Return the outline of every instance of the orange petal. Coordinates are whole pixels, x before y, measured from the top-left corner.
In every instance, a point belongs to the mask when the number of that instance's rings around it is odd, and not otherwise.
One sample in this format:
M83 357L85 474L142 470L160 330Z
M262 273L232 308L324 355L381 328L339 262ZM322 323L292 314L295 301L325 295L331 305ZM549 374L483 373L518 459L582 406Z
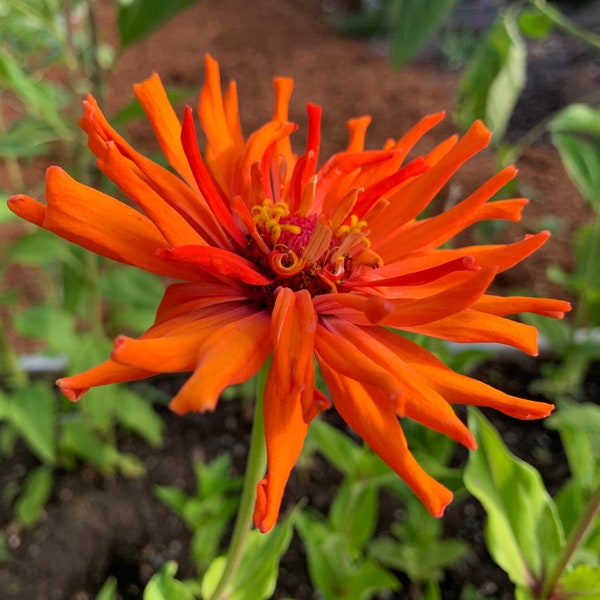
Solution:
M395 375L402 385L402 394L393 405L398 416L406 416L446 435L470 448L475 448L475 441L466 427L455 414L448 402L427 384L425 380L408 367L395 351L395 340L399 335L378 327L360 328L340 320L331 321L327 324L338 336L353 344L358 351L362 352ZM373 386L363 386L368 389Z
M488 295L484 295L473 304L472 308L490 314L501 316L526 312L559 319L564 318L564 313L570 311L571 307L570 303L565 301L545 298L522 297L518 296L510 297L505 297Z
M171 165L186 181L191 187L195 187L195 182L181 143L181 124L168 98L159 76L155 72L151 77L139 84L134 85L134 93L142 106L151 123L162 151Z
M58 379L55 383L65 395L72 401L77 401L92 387L142 379L156 375L157 372L144 370L129 366L118 364L111 360L108 360L83 372L75 375Z
M47 172L46 193L48 204L43 227L66 239L105 257L142 268L155 273L185 280L193 276L193 271L183 266L160 259L155 256L155 250L168 244L151 221L139 212L107 195L72 179L67 173L58 167L50 167Z
M387 369L365 354L344 338L333 333L327 328L328 321L323 320L324 325L318 325L315 341L315 350L321 363L326 364L332 369L347 377L382 389L390 402L398 402L402 388L401 382Z
M538 332L534 327L508 319L470 309L461 312L441 320L414 327L404 327L403 329L428 336L461 343L486 342L504 344L520 349L526 353L534 356L538 354L537 345ZM388 324L393 327L393 323Z
M312 405L314 378L313 347L317 321L317 316L312 305L310 294L305 289L295 293L288 288L282 288L277 295L271 319L271 334L273 349L273 357L267 378L264 396L264 408L265 436L267 448L267 475L258 485L257 492L258 498L254 513L255 524L263 532L269 531L277 520L283 492L291 471L301 451L308 427L304 406Z
M366 115L364 116L348 120L346 124L350 134L350 138L345 151L352 152L362 152L364 149L365 138L367 129L372 120L371 116Z
M235 253L215 247L186 245L175 248L165 248L157 250L157 256L182 264L200 267L215 275L221 275L239 280L252 285L269 285L272 280L258 272L252 262Z
M453 207L434 217L420 220L402 229L397 233L391 236L390 240L384 244L375 243L374 248L379 254L383 253L382 257L387 262L393 261L400 256L416 251L439 247L466 227L471 224L473 213L496 193L509 181L515 177L517 171L512 167L508 167L494 176L468 197Z
M349 426L356 431L380 458L390 466L413 490L433 516L441 517L445 508L452 501L452 493L423 470L409 451L402 429L390 403L375 396L369 396L359 384L341 375L325 363L319 361L326 382L332 395L337 410Z
M45 205L30 197L24 194L17 194L9 197L7 204L9 209L18 216L38 226L43 226L46 214L47 208Z
M476 122L465 135L446 155L423 174L413 179L400 189L398 193L390 198L390 205L388 209L369 223L372 230L370 237L376 247L378 239L384 239L389 235L393 235L398 228L421 213L463 163L488 145L491 135L488 129L480 122Z
M212 335L207 338L199 349L197 368L168 406L175 412L181 414L191 411L201 412L214 409L221 393L228 386L243 382L254 376L267 359L271 351L269 337L270 315L265 312L253 312L246 317L236 319L226 325L220 326Z
M140 177L136 168L132 168L133 163L121 155L116 146L113 142L107 142L105 155L97 161L98 167L148 216L171 246L177 246L187 244L206 244L206 242L193 227Z
M509 395L479 381L453 371L433 355L418 345L400 336L395 336L394 349L410 367L416 370L426 378L430 386L436 390L449 402L456 404L467 404L493 408L516 418L525 419L541 418L547 416L553 410L553 405L524 399Z

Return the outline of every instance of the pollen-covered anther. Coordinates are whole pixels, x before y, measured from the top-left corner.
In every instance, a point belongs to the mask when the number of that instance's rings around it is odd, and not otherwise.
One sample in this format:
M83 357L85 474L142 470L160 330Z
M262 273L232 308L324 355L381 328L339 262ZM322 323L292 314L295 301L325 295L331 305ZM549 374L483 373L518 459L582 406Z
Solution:
M352 257L353 266L357 266L362 265L367 266L373 268L379 268L383 265L383 261L379 255L373 251L368 248L358 252L358 253Z
M282 201L274 203L269 199L265 199L262 204L258 204L252 207L251 213L258 230L272 246L276 245L282 232L285 231L296 235L301 232L301 228L297 225L288 223L284 224L280 223L281 218L289 215L289 208L286 202Z
M289 278L297 274L305 268L306 264L306 260L297 256L293 250L283 247L278 247L270 252L268 259L270 267L277 276L284 278Z

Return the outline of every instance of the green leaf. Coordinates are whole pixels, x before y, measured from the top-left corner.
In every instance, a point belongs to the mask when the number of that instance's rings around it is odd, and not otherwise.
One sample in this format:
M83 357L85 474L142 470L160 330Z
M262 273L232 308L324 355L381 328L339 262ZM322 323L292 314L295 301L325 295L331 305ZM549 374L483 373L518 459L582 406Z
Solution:
M260 600L271 597L275 589L279 568L279 560L288 548L293 533L292 524L292 518L288 517L285 521L279 523L268 534L262 534L258 530L254 530L250 533L243 557L238 569L223 594L228 600ZM202 597L210 597L214 591L224 567L224 561L221 556L211 564L202 582Z
M114 404L116 414L119 424L136 433L143 437L151 446L158 447L162 444L163 434L165 426L164 422L154 410L149 402L134 392L122 386L112 389L115 395Z
M356 482L346 478L338 490L329 512L329 520L334 529L342 533L353 548L362 549L373 533L376 526L378 515L378 490L376 485L369 481L360 480Z
M118 590L117 581L114 576L110 576L105 582L102 587L97 594L95 600L117 600L117 594Z
M19 522L25 527L33 527L38 521L52 489L53 479L52 469L43 465L40 465L29 473L25 480L22 492L15 504L15 514Z
M573 570L562 577L558 585L559 589L558 597L586 600L600 600L600 566L581 565L574 568Z
M45 121L34 118L24 118L14 123L0 138L0 157L25 158L29 158L49 153L49 143L60 139L55 131Z
M593 108L588 105L581 103L575 103L568 106L558 113L548 124L548 129L553 133L579 133L600 136L600 110Z
M309 573L312 583L325 600L338 600L342 598L349 600L368 600L379 592L399 589L399 582L391 573L369 558L362 555L351 548L342 534L331 530L329 526L317 517L305 511L296 515L295 524L306 549Z
M196 0L171 0L167 3L163 0L119 0L118 25L121 46L126 46L140 39L166 23L170 18L183 9L193 4Z
M25 309L15 316L14 324L20 334L29 337L43 340L50 351L56 352L67 351L76 343L74 316L64 310L48 304L41 304Z
M448 16L456 5L459 0L430 0L426 2L416 2L412 0L393 0L391 7L391 55L394 66L399 67L405 63L423 49L445 22Z
M32 233L22 236L12 243L7 253L5 260L21 263L25 265L40 266L46 266L53 262L57 262L74 263L74 257L71 251L71 246L52 232L42 229L37 229Z
M564 133L553 133L552 140L559 152L566 171L570 178L590 205L596 211L600 211L600 138L596 139L593 144L588 143L575 135Z
M526 50L518 31L514 10L509 10L499 17L479 47L459 84L457 100L457 122L465 130L477 119L482 119L492 131L496 144L502 140L517 101L525 85Z
M537 40L542 40L548 37L554 28L555 24L549 17L538 10L534 8L529 9L525 9L519 14L518 23L523 34L532 39Z
M540 581L556 559L564 543L564 535L555 505L546 490L539 474L533 467L509 453L499 435L478 410L470 410L469 415L469 427L478 442L478 450L470 454L464 477L466 487L483 505L487 512L486 538L488 550L496 562L504 569L515 584L527 587L534 581Z
M152 577L148 583L144 591L143 600L195 600L194 596L187 586L182 582L175 579L176 572L178 567L176 562L170 561L162 566L159 572Z
M565 452L567 456L570 468L574 478L583 489L590 491L597 485L600 460L600 405L588 402L583 403L561 403L560 409L548 418L546 424L550 428L559 431Z
M54 464L56 457L56 451L54 438L56 414L56 400L52 391L45 383L35 383L19 389L9 396L10 404L8 416L8 420L17 430L34 454L43 462L47 464Z

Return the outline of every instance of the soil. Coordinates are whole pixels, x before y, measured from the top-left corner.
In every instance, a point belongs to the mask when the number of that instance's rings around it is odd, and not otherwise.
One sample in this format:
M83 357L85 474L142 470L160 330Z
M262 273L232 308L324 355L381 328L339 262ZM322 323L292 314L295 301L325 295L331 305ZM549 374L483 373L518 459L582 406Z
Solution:
M400 71L392 71L380 43L341 37L327 22L336 2L281 0L198 2L146 39L123 51L110 78L104 105L110 115L131 101L133 84L157 70L166 86L198 88L203 79L203 56L206 51L220 61L223 79L237 80L244 128L247 134L269 118L272 106L271 77L284 74L296 80L290 118L299 123L298 148L302 147L307 101L324 106L322 157L342 149L346 141L345 120L367 113L373 117L366 145L379 148L389 136L398 136L425 114L452 108L459 74L445 69L436 45ZM3 524L12 558L0 565L0 598L8 600L82 600L93 597L110 574L117 576L122 600L140 599L145 582L167 560L177 560L182 578L194 574L188 558L189 533L181 522L152 495L154 485L178 485L193 492L192 458L198 455L210 460L226 450L234 452L236 471L242 472L251 419L237 401L226 401L211 415L177 417L159 407L168 429L162 449L152 449L133 436L124 436L120 447L141 457L148 471L145 478L102 477L89 468L60 473L39 527L23 531L11 518L11 507L0 503L0 520ZM574 228L590 216L584 201L565 174L555 150L543 139L524 153L518 163L522 193L532 198L523 223L498 232L498 241L517 239L525 233L539 230L549 214L559 223L554 236L538 253L500 278L497 285L505 290L526 288L538 294L564 297L564 291L545 280L545 268L552 263L568 269L573 265L568 243ZM508 132L513 140L539 119L598 88L600 72L599 58L555 33L548 41L531 44L530 82ZM463 583L470 581L484 596L506 600L514 596L511 584L487 554L483 540L483 511L476 501L469 499L452 504L443 520L447 535L469 540L473 552L447 572L442 583L443 599L458 600ZM557 436L539 423L522 423L495 415L494 420L515 452L539 467L550 490L554 493L569 474ZM284 500L288 507L303 498L325 512L341 476L319 459L307 478L294 473ZM283 560L275 598L317 599L309 583L302 546L296 537ZM475 375L517 395L532 397L530 386L536 372L528 362L520 365L495 363L481 368ZM448 202L482 184L496 169L494 153L487 150L468 162L457 174L441 201ZM36 461L21 447L9 462L0 463L0 487L18 484ZM149 125L137 123L126 132L139 149L154 152L156 147ZM105 40L116 41L112 3L97 3ZM37 292L24 271L10 271L3 286L14 287L27 281L27 297L34 302ZM424 141L423 150L455 132L450 116ZM597 1L574 14L589 25L600 12ZM152 383L171 395L182 381L163 378ZM586 389L597 391L600 383L598 364L590 372ZM46 164L37 161L28 174L30 181L41 180ZM2 240L21 234L18 226L3 230ZM385 497L386 514L393 514L399 505ZM14 341L23 352L31 349L22 339ZM456 465L465 461L465 454L457 450ZM409 598L405 590L393 597ZM380 531L388 525L383 517Z

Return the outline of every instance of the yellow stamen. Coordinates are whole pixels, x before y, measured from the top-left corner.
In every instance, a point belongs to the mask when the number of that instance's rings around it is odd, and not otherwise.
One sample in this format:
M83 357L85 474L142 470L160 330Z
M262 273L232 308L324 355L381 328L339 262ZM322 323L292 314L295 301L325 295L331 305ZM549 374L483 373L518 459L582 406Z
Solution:
M251 211L253 219L262 235L268 235L270 243L275 246L283 230L298 235L301 231L301 227L293 224L280 224L280 219L285 216L289 216L289 208L286 202L282 201L274 203L269 199L265 199L262 204L258 204L252 207Z

